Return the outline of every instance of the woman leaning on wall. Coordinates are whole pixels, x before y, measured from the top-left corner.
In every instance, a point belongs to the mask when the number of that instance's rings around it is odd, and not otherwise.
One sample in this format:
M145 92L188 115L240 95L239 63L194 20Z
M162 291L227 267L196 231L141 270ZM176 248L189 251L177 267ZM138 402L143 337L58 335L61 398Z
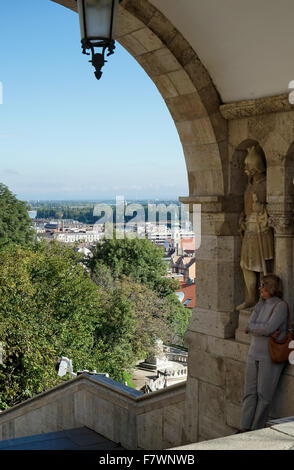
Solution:
M271 336L279 341L287 335L288 325L288 305L282 298L282 281L276 274L268 274L263 277L259 288L261 296L261 300L256 304L251 315L245 331L246 334L250 333L252 337L248 355L245 380L245 391L243 401L240 433L252 430L264 428L268 417L269 409L278 385L281 374L287 362L277 363L272 362L269 350L269 339Z

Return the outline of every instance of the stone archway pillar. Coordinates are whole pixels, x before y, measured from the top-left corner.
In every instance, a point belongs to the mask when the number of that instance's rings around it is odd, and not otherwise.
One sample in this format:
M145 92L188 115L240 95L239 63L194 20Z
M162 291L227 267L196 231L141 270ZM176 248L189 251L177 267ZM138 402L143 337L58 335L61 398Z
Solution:
M194 312L190 325L189 330L222 338L230 338L234 336L237 320L237 314L235 310L235 305L239 298L237 286L240 276L239 258L240 246L240 237L238 231L238 222L239 214L233 206L233 202L221 196L205 196L201 197L180 198L181 202L190 204L190 214L194 204L201 204L201 245L195 252L197 267L197 307Z
M239 264L239 257L241 240L238 231L238 222L240 210L236 205L236 200L229 199L218 196L180 198L181 202L190 205L190 214L194 204L201 204L201 245L195 254L197 266L196 279L196 288L197 306L194 310L189 327L185 335L185 342L189 348L185 419L185 436L188 442L196 442L199 438L211 435L211 426L214 426L214 436L232 434L233 430L227 423L226 396L228 392L227 381L227 369L232 366L225 357L227 349L233 346L226 341L230 338L233 342L238 322L238 313L234 307L242 301L243 290L239 287L243 285L242 275Z

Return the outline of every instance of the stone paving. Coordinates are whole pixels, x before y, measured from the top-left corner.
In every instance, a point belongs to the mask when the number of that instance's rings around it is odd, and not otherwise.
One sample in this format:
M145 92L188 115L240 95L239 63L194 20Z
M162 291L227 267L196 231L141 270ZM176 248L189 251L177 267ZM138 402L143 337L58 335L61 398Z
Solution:
M294 421L289 421L266 428L254 431L237 434L225 437L179 447L175 448L179 450L294 450Z

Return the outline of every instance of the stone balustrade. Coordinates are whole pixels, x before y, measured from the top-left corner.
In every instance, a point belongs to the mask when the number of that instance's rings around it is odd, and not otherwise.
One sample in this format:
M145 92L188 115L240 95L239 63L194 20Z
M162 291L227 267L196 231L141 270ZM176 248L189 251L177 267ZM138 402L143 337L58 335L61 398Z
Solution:
M185 440L183 436L186 382L180 383L147 395L105 377L86 374L82 374L77 377L32 398L0 414L0 440L4 440L76 428L84 426L95 431L114 442L119 443L126 449L163 449L178 445L182 445Z
M187 355L170 352L166 352L165 355L169 361L171 361L187 363Z
M173 377L183 377L187 376L187 367L181 367L177 368L171 367L167 367L167 368L159 370L158 369L158 374L162 376Z

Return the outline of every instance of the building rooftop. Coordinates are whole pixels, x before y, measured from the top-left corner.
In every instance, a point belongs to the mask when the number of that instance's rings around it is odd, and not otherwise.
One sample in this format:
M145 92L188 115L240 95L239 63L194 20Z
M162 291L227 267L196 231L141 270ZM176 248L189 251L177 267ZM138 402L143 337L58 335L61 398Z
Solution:
M196 290L195 283L190 284L184 283L186 282L181 282L181 288L176 291L178 293L182 292L184 295L182 302L186 307L190 308L194 308L196 305Z

